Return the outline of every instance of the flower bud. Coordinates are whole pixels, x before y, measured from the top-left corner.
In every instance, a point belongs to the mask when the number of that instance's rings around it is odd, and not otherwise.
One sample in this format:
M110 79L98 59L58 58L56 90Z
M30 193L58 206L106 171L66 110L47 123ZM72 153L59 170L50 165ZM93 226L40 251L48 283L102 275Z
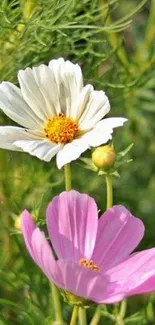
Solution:
M20 230L21 228L21 216L17 216L15 220L14 225L15 229Z
M116 154L114 150L111 146L107 145L103 146L102 146L95 149L92 154L92 160L95 165L99 168L110 169L114 164L116 160Z

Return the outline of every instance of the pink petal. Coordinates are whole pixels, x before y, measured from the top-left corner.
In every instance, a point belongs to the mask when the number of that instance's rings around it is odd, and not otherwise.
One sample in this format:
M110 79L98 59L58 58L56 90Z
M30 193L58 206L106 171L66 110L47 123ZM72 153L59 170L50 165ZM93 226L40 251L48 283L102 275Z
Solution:
M78 263L59 260L58 263L60 268L62 272L62 276L65 290L77 296L85 299L91 301L98 303L103 303L107 301L107 303L113 303L121 301L125 296L123 291L119 293L119 288L116 283L109 283L109 276L102 276L102 273L85 268L79 265Z
M62 285L61 277L59 268L53 256L52 250L45 237L44 233L39 230L36 226L31 216L28 211L25 210L22 214L22 217L21 228L24 238L26 246L32 258L35 262L42 270L50 280L52 280L57 286Z
M32 247L31 242L32 235L34 231L36 228L36 226L31 215L30 214L27 210L24 210L21 215L22 215L21 224L21 230L24 237L25 243L26 246L32 258L33 258L33 251Z
M126 296L154 291L155 289L155 248L152 248L132 255L131 257L122 263L117 266L116 266L107 272L107 275L109 275L111 281L116 281L119 283L120 287L126 291Z
M132 216L130 212L126 208L122 206L114 206L106 211L99 220L98 230L95 247L92 258L95 263L101 265L103 272L110 268L126 259L139 243L143 236L144 232L144 226L141 220Z
M90 259L91 255L94 248L97 230L98 217L97 216L97 207L95 202L92 198L85 194L81 194L73 190L69 192L64 192L54 198L47 208L47 224L49 235L55 250L59 258L77 261L81 258L86 257L84 258Z

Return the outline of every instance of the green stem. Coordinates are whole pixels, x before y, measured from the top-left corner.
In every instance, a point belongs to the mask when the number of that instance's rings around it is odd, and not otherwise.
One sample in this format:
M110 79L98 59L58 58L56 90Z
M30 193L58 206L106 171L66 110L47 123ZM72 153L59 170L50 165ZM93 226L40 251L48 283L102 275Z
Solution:
M70 164L66 164L64 167L65 179L65 187L66 191L70 191L72 187L71 182L71 169Z
M123 317L124 319L126 312L127 305L127 301L125 298L121 303L120 309L120 313L119 313L122 319Z
M56 286L52 283L51 284L52 289L53 305L54 303L55 316L57 323L60 325L64 324L63 318L62 315L61 305L59 296L59 292Z
M149 56L151 43L153 42L154 36L154 30L155 12L155 0L152 0L150 5L149 16L147 22L147 24L146 28L144 41L140 44L140 46L137 51L135 55L137 62L139 63L138 67L138 69L141 65L142 60L143 62L145 61L144 69L145 67L146 69L147 63L146 57ZM150 64L149 61L148 64Z
M87 325L87 324L86 310L85 309L80 307L79 310L79 321L80 325Z
M101 307L102 306L98 305L95 312L93 317L90 323L90 325L97 325L99 323L101 316Z
M117 316L117 320L116 324L119 325L124 325L125 323L124 319L125 317L127 305L127 301L126 299L121 302L121 303L119 315Z
M154 318L154 313L152 300L150 299L147 306L146 307L146 313L148 321L150 324L153 324Z
M151 40L152 42L152 38L154 34L153 31L154 22L155 18L155 0L152 0L151 2L149 16L147 25L146 30L145 40L147 43L147 40L149 44ZM147 39L148 37L148 41Z
M107 40L111 48L116 51L116 54L118 58L121 63L126 69L127 70L129 70L129 62L127 54L124 47L122 46L120 38L118 33L114 33L107 33ZM110 16L108 5L108 0L98 0L100 8L101 8L100 10L102 14L103 20L104 25L107 26L112 25L113 22L111 17ZM107 4L107 8L106 8L102 5L106 4L105 5Z
M78 311L79 307L78 306L74 306L72 316L71 318L70 325L76 325L77 315L78 317Z
M113 196L112 181L112 176L108 174L105 175L106 179L107 195L107 208L108 208L112 207L113 203Z
M108 174L105 175L106 179L107 195L107 208L108 208L112 207L113 203L113 197L112 180L112 176ZM97 307L92 320L90 324L91 325L97 325L99 323L101 316L101 306L99 306Z

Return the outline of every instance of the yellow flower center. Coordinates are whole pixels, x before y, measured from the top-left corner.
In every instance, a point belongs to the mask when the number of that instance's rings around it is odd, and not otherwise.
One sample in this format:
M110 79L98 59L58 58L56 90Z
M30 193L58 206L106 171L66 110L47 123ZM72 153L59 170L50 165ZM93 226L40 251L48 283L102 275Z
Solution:
M51 118L48 119L44 129L46 137L50 139L52 142L57 143L66 143L72 141L78 131L78 126L76 122L70 118L66 117L65 117L63 113L60 113L58 116Z
M79 264L87 268L91 269L95 271L99 271L100 270L99 266L93 263L93 260L88 261L84 258L83 258L79 260Z

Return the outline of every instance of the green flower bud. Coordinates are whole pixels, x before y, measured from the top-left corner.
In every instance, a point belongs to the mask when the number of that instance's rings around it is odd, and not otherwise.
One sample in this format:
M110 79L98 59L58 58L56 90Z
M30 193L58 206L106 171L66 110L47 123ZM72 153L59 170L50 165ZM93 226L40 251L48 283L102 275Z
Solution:
M99 168L110 169L114 164L116 160L116 154L114 150L111 146L107 145L103 146L102 146L95 149L92 154L92 160L96 167L97 166Z
M21 216L17 216L14 223L14 226L16 230L21 230Z

